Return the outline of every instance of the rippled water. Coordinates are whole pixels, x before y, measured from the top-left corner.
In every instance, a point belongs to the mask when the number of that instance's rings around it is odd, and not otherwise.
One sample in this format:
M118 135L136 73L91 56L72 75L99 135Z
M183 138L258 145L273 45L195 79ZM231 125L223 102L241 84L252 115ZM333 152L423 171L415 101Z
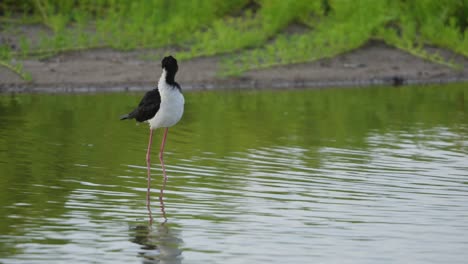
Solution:
M147 126L117 120L119 115L126 112L139 101L140 94L56 95L0 95L0 262L5 263L411 263L465 263L468 256L468 90L462 84L454 86L261 92L208 92L186 93L186 113L180 124L169 130L166 159L169 178L164 203L167 219L165 223L157 197L162 183L157 153L161 131L156 134L152 168L153 182L153 215L156 221L150 226L145 205L146 179L145 155L148 133Z

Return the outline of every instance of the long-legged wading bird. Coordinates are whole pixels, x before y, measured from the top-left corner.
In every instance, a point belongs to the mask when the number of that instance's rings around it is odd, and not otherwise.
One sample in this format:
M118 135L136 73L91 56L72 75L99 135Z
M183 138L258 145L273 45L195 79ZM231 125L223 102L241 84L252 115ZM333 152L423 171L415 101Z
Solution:
M177 60L171 56L167 56L162 61L162 74L159 80L157 88L147 92L144 96L139 104L133 111L128 114L121 116L121 120L128 119L135 119L139 122L147 121L150 126L149 142L146 155L147 169L147 207L150 213L150 185L151 181L150 166L150 156L153 134L153 130L160 128L164 128L164 133L159 154L159 158L162 168L164 179L164 183L160 195L160 200L162 200L163 190L166 183L167 179L163 158L164 148L168 132L168 128L176 124L182 117L184 109L184 98L181 92L181 88L174 78L178 70Z

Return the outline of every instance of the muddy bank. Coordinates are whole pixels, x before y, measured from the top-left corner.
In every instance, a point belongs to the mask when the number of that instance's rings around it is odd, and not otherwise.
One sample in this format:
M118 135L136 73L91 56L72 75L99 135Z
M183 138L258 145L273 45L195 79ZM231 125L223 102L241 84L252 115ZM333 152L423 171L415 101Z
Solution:
M461 65L462 69L458 70L424 60L379 42L373 41L359 49L332 59L325 59L310 63L291 65L247 72L238 77L222 78L218 76L218 68L222 57L218 56L193 59L181 62L177 80L185 90L235 89L252 88L262 89L289 88L312 88L381 85L400 85L422 83L468 82L468 59L445 50L428 48L432 51L436 51L445 58ZM28 84L6 68L0 68L0 92L77 92L134 91L147 90L155 86L160 74L160 61L146 60L147 51L118 52L107 48L62 54L46 60L28 60L22 61L25 70L31 74L33 81ZM169 50L156 51L152 56L161 57L172 52Z

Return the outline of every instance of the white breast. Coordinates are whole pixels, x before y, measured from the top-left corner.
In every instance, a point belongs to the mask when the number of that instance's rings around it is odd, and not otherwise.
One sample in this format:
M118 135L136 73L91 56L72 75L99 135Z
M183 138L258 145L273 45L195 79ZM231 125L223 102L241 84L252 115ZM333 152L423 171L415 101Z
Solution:
M158 89L160 93L161 98L161 102L159 110L153 118L149 120L150 128L155 129L163 127L170 127L176 124L181 118L183 114L185 101L184 97L177 87L173 87L166 83L165 78L165 72L164 70L158 85Z

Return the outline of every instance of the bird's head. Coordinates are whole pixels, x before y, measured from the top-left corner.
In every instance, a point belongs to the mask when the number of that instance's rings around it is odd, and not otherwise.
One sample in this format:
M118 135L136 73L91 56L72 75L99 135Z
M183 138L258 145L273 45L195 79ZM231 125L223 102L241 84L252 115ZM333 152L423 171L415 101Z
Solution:
M175 74L178 70L178 66L177 61L175 58L171 56L167 56L166 58L165 56L161 63L162 68L166 70L167 72Z

